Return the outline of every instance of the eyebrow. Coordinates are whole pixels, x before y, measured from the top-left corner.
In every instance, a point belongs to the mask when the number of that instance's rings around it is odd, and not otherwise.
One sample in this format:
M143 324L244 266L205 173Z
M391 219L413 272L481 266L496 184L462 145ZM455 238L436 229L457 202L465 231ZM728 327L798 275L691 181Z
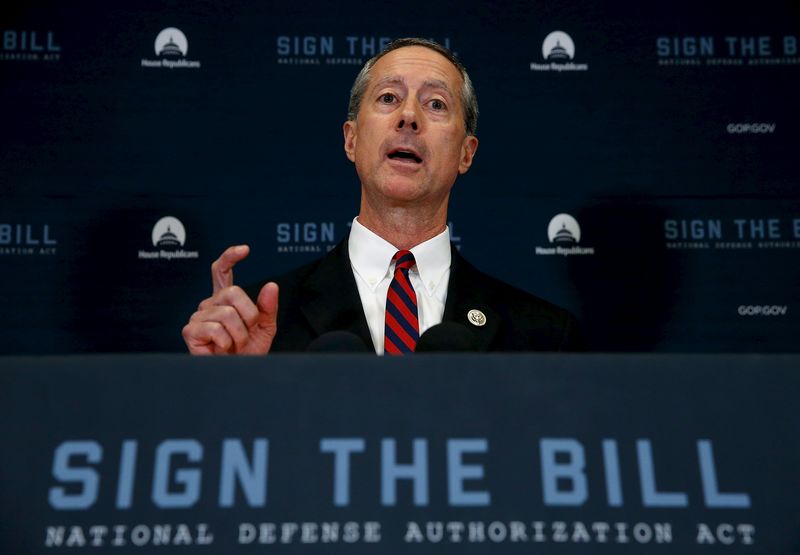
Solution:
M448 85L444 80L437 79L423 81L422 89L429 88L442 90L453 98L453 94ZM376 82L373 88L378 88L387 84L397 84L405 86L406 84L404 78L397 76L387 76Z

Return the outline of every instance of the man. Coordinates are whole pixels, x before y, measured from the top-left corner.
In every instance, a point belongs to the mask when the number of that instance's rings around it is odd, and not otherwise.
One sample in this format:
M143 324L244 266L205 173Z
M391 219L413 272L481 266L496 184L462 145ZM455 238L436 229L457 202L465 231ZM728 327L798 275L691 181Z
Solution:
M566 311L477 271L451 247L446 222L450 191L458 175L468 172L477 150L477 100L466 70L445 47L423 39L398 39L364 66L352 87L348 119L343 126L345 154L355 165L361 184L360 210L347 238L323 258L282 277L245 290L233 285L233 267L250 254L247 245L230 247L212 265L213 295L201 303L182 333L192 354L261 354L273 351L303 351L317 338L337 329L353 333L378 354L413 352L420 334L441 321L462 324L472 346L478 350L574 350L580 343L574 321Z

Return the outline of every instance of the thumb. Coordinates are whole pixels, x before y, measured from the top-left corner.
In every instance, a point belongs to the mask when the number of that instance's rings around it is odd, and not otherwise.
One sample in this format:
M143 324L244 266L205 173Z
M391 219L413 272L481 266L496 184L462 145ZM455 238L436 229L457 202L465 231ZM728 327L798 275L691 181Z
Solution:
M262 287L257 298L257 307L259 311L258 325L263 328L272 329L277 329L277 319L278 305L279 289L277 284L273 282L269 282Z

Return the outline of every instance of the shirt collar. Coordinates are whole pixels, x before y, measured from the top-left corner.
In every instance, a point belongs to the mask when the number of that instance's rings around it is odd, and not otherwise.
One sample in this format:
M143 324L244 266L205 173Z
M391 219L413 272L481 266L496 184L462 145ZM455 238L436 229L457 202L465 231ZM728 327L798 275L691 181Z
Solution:
M357 217L352 222L348 245L350 259L352 267L374 291L379 282L390 275L391 259L399 249L359 223ZM410 249L415 258L416 271L429 296L433 295L439 283L451 266L451 258L449 228L445 227L444 231L430 239Z

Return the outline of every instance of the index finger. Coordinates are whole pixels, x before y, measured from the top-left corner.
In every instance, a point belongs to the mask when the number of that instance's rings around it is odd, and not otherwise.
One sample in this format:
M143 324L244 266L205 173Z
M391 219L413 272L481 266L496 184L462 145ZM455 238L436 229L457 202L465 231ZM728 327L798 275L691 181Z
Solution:
M239 262L248 256L249 252L249 246L245 245L238 245L230 247L223 252L218 259L212 263L211 270L213 293L215 294L222 289L233 285L233 267Z

